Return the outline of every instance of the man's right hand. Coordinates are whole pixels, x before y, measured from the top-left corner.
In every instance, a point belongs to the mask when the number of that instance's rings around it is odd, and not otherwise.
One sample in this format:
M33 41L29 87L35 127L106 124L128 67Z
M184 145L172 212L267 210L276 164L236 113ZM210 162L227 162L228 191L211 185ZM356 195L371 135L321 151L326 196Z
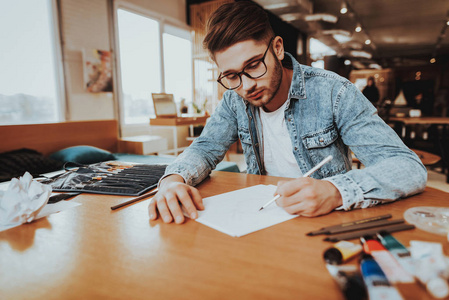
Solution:
M181 206L181 204L192 219L196 219L199 216L197 210L203 210L204 208L201 195L197 189L184 183L183 178L177 174L173 174L163 179L160 184L158 193L153 197L148 207L150 220L156 220L160 216L165 223L170 223L173 221L178 224L182 224L185 219Z

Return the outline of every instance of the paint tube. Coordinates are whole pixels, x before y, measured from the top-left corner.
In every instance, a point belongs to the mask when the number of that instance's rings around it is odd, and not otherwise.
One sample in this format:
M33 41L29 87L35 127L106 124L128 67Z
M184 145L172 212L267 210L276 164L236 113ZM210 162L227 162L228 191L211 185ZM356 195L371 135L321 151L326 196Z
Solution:
M393 256L379 241L372 237L365 237L361 239L363 247L364 252L371 255L376 261L379 265L382 270L386 275L388 279L392 284L399 283L411 283L415 282L414 277L402 267L399 263Z
M362 252L362 246L359 244L355 244L351 242L347 241L341 241L334 244L333 247L329 248L324 252L323 256L327 264L340 264L352 257Z
M366 292L363 281L358 268L356 265L342 265L338 266L336 265L326 264L326 267L331 275L337 283L341 290L346 300L357 300L366 298Z
M442 250L442 245L438 243L434 243L418 241L410 241L410 251L415 264L416 272L414 274L418 279L426 288L430 295L435 298L441 299L449 296L449 288L447 280L444 277L448 275L448 266Z
M369 299L397 300L403 299L399 292L395 287L391 285L386 276L378 264L371 255L367 254L363 254L360 264L361 273L368 293Z
M410 251L401 243L389 233L382 232L377 234L378 237L382 244L393 256L399 263L403 268L403 269L411 275L415 273L414 261L412 259Z

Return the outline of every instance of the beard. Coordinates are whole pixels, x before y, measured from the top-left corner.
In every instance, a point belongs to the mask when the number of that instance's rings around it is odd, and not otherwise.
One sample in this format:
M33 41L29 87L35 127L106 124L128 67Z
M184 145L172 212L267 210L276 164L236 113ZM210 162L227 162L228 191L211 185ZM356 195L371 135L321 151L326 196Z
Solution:
M272 76L268 87L265 88L266 94L259 99L251 99L241 96L248 102L257 107L265 106L271 102L276 96L281 84L283 75L283 68L281 63L275 56L275 64ZM250 94L255 91L251 91L247 93Z

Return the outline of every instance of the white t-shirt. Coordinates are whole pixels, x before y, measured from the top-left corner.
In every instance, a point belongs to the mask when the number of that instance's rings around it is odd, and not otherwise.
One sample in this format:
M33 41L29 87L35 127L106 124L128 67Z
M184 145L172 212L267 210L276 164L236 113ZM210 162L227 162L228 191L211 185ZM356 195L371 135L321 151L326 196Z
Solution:
M274 176L289 177L294 178L301 177L302 173L293 154L290 136L285 122L284 111L289 102L288 99L282 106L275 111L266 113L262 107L259 108L262 123L264 158L264 162L267 175Z

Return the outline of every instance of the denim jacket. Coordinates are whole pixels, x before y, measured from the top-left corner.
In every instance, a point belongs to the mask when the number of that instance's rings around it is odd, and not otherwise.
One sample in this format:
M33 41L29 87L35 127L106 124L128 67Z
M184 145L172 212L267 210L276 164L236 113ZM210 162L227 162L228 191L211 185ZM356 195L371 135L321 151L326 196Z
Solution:
M415 153L406 147L394 131L378 116L375 108L350 81L332 72L299 64L290 54L286 53L293 66L293 75L288 97L289 103L285 109L285 121L291 138L293 154L303 174L329 155L333 155L333 160L322 167L310 176L317 179L326 179L335 185L342 196L343 204L339 209L363 208L372 206L385 201L391 201L420 192L426 187L427 171ZM244 153L248 174L265 174L262 130L259 110L240 97L236 92L229 90L225 94L199 137L167 168L165 177L169 174L180 174L188 185L196 185L206 178L215 167L223 158L230 145L240 139ZM351 150L364 165L363 169L352 169Z

